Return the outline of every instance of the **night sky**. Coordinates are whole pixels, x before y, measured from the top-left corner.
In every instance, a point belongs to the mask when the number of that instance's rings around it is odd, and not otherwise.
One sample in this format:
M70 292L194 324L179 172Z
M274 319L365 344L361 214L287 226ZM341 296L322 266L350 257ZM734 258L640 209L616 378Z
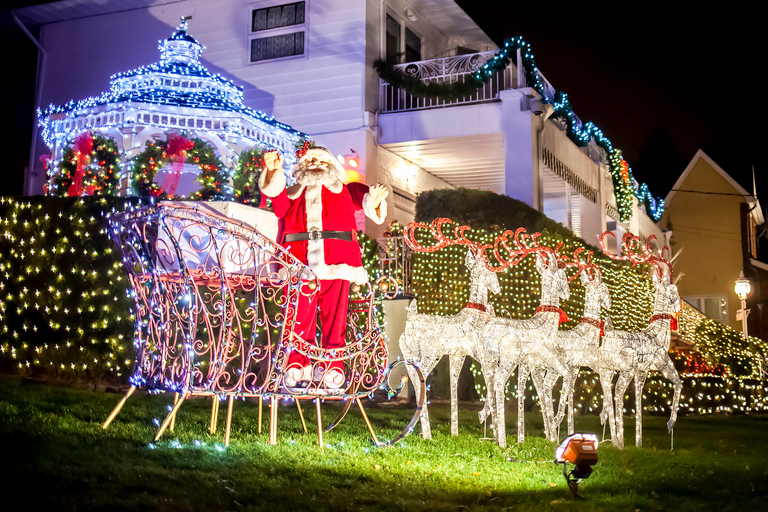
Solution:
M766 44L761 36L764 22L757 14L730 1L728 7L702 11L701 3L692 11L664 9L643 3L641 8L614 2L614 10L603 10L594 3L571 3L574 7L552 9L539 3L497 2L478 0L456 1L499 45L507 38L520 35L531 44L537 66L556 89L568 93L574 111L584 122L593 121L625 156L639 181L648 183L654 195L664 197L699 147L751 192L751 167L755 165L759 195L764 198L768 190L765 161L761 153L766 135L762 101L764 79L758 79L758 69L764 67ZM9 10L0 11L0 43L4 49L7 72L0 84L6 118L1 130L5 156L3 195L21 194L32 129L37 50L12 20ZM44 3L36 0L13 0L14 7Z

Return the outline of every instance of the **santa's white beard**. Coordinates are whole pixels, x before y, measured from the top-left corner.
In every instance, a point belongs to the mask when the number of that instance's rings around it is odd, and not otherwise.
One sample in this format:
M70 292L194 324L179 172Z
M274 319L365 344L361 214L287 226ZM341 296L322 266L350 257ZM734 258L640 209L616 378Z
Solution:
M325 185L328 189L332 186L337 186L343 182L344 173L342 169L332 164L316 164L310 167L300 161L294 170L294 174L297 184L304 186Z

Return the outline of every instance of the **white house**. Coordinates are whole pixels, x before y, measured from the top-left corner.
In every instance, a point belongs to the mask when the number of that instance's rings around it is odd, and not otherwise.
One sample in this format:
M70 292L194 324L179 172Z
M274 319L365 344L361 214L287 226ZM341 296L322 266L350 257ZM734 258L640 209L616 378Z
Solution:
M65 0L14 10L18 22L30 31L39 28L40 65L37 80L38 106L58 105L105 92L110 76L157 61L156 41L166 39L185 16L188 20L190 34L207 48L199 59L207 69L242 87L242 102L251 111L260 111L307 135L340 155L357 157L360 165L356 170L367 183L382 182L392 190L389 220L412 221L416 194L424 190L458 186L490 190L520 199L567 226L592 244L605 228L663 237L656 223L632 200L634 212L628 222L620 222L610 170L609 155L592 140L580 148L566 136L564 122L541 115L541 95L529 85L520 51L513 55L512 62L476 93L451 103L419 99L382 81L372 65L376 58L399 64L410 76L433 81L461 80L484 64L499 49L453 0L252 0L126 0L107 2L100 0ZM45 175L36 167L26 176L25 193L41 193ZM554 89L537 70L546 101L554 102ZM46 149L39 133L33 144L33 163ZM368 234L379 235L384 228L367 225Z

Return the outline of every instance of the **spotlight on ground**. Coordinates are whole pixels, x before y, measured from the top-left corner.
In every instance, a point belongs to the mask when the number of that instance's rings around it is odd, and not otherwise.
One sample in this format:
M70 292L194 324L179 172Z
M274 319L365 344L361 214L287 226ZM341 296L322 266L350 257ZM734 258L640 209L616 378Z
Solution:
M563 464L563 474L570 490L573 494L575 498L582 499L578 492L578 484L583 480L589 477L592 472L592 466L598 462L597 449L598 441L596 436L592 434L583 434L577 433L566 438L556 451L556 458L554 462L557 464ZM567 463L573 463L574 467L569 473L567 470Z

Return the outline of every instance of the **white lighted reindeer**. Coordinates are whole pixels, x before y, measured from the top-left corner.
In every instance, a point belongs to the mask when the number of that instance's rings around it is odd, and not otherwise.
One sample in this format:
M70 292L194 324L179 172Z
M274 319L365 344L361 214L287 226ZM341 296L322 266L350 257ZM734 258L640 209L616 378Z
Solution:
M557 416L555 420L555 425L559 425L565 413L566 406L568 411L568 433L572 434L574 430L573 391L580 367L586 367L597 373L598 369L598 354L604 322L601 318L601 312L603 308L609 310L611 306L610 292L602 280L599 268L591 262L591 252L587 253L586 261L580 261L579 254L585 250L579 247L574 253L574 261L569 265L576 265L580 271L572 277L581 276L581 282L585 289L584 312L579 322L574 328L567 330L559 330L555 339L555 346L564 352L566 364L570 371L564 378ZM609 387L607 391L609 397L611 391Z
M400 338L399 344L404 357L418 365L426 378L444 355L449 356L451 396L451 435L458 435L457 379L467 355L483 364L485 359L484 353L477 350L483 347L479 340L479 334L487 320L493 315L493 310L488 301L488 290L498 294L500 290L497 274L486 267L483 251L489 247L467 239L464 232L470 229L466 226L459 226L454 229L454 238L450 238L442 232L442 226L451 220L439 217L433 221L430 227L432 234L437 241L435 245L424 247L416 241L414 230L418 228L426 228L426 224L412 223L405 227L405 240L412 249L421 252L434 252L447 246L462 245L468 248L465 263L470 272L470 293L467 305L456 315L446 316L418 313L416 299L408 307L405 331ZM426 402L421 413L422 436L427 439L431 438L431 430ZM420 391L420 382L410 365L408 371L418 397Z
M481 338L487 352L486 359L493 362L482 369L487 387L486 407L479 414L481 423L492 412L495 440L500 447L506 447L505 396L505 385L517 366L519 374L518 383L518 442L524 442L524 386L530 369L534 369L533 378L540 397L545 426L545 434L552 440L553 404L551 394L546 394L547 384L542 368L552 368L557 374L564 375L569 371L563 360L563 354L555 348L554 341L563 311L559 306L560 299L567 299L570 295L566 273L559 265L558 255L553 249L539 245L537 239L540 234L526 235L522 227L513 234L514 249L506 242L513 233L509 230L496 240L494 247L494 256L505 266L515 265L532 252L536 254L535 268L541 276L541 300L532 317L527 319L491 318L482 331ZM509 256L505 257L499 249L500 244Z
M633 265L649 262L652 266L652 280L655 288L654 309L647 328L638 332L619 331L607 328L598 356L598 371L604 392L606 408L613 444L622 449L624 445L623 418L624 393L630 381L634 376L636 419L636 446L642 446L642 394L647 374L651 371L659 371L673 383L674 391L671 409L671 417L667 424L670 434L676 421L682 382L668 353L670 342L670 327L673 314L680 310L680 299L676 285L672 281L672 264L661 255L668 247L664 247L657 253L650 248L656 236L649 236L644 246L637 236L626 233L622 239L623 254L617 257L607 251L604 244L605 237L614 233L606 232L600 236L601 249L612 259L629 261ZM613 406L608 396L615 371L620 373L615 386ZM601 415L602 419L606 420L606 415Z

